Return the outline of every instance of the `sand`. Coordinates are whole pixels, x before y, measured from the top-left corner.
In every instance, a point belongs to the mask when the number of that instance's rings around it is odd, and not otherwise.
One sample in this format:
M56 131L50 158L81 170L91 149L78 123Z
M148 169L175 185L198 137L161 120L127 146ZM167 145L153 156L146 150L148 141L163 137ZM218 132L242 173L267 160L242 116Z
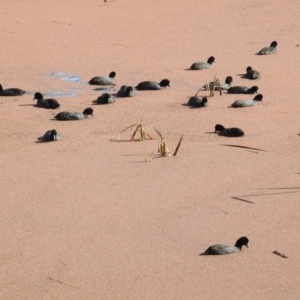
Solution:
M0 76L3 88L17 87L28 91L22 97L0 97L1 126L0 137L0 186L1 192L0 223L1 236L0 253L0 299L300 299L299 212L300 173L299 160L300 107L299 102L299 1L251 1L145 0L85 1L81 0L15 1L2 0L0 6L1 63ZM260 106L238 109L227 108L234 100L254 98L246 95L216 95L208 99L208 108L192 109L184 105L206 81L211 81L216 75L222 81L231 74L236 85L257 86L265 98ZM107 75L112 71L116 71L116 86L109 90L113 94L124 84L134 86L145 80L170 79L172 87L161 91L140 91L134 98L118 99L115 104L101 106L91 103L102 93L86 83L94 76ZM218 243L234 244L241 235L250 238L249 247L237 254L224 256L199 256L208 246ZM176 157L155 157L145 163L145 155L157 150L158 137L151 125L161 129L172 154L181 135L184 139ZM82 111L87 107L94 108L94 116L82 121L62 122L52 120L55 113L65 110ZM155 140L129 142L133 130L124 131L118 143L116 139L121 129L141 121ZM57 99L61 105L56 111L34 107L33 96L37 91ZM244 130L245 137L231 139L211 133L217 123L230 127L238 127ZM217 61L211 69L203 71L186 71L193 62L207 60L212 54ZM56 129L63 138L59 142L37 143L37 138L50 129ZM269 57L254 54L274 40L278 42L278 53ZM261 79L254 81L241 78L249 65L260 72ZM226 146L228 144L257 148L264 151ZM289 257L283 258L271 253L276 250Z

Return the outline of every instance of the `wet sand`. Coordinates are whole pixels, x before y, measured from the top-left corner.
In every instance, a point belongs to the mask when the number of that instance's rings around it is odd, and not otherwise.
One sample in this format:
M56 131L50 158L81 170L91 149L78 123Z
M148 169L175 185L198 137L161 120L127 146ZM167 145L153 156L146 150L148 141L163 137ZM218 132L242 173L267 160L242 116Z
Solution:
M0 82L4 88L17 87L26 90L26 94L20 97L0 97L1 124L0 185L1 193L0 226L2 235L0 249L0 299L282 299L299 299L300 292L299 283L299 203L300 181L299 152L300 114L298 72L299 54L298 1L226 1L200 2L195 0L97 1L27 1L1 1L1 65ZM207 108L191 109L184 105L206 81L211 81L216 76L222 81L231 74L236 85L257 86L264 97L260 106L239 109L227 108L234 100L252 99L255 95L219 95L209 98ZM116 72L116 86L109 91L115 94L121 85L137 85L140 81L170 79L172 87L161 91L139 91L136 97L119 99L112 105L97 106L92 103L102 93L86 83L94 76L107 75L112 71ZM250 239L249 247L237 254L224 256L199 256L208 246L218 243L234 244L241 235ZM158 137L151 125L161 129L172 153L181 135L184 139L176 157L159 158L155 155L150 162L145 162L145 155L157 150ZM154 141L129 142L133 130L123 132L119 142L115 141L120 131L130 125L141 121L153 137ZM51 119L60 111L82 111L87 107L94 108L94 116L82 121L60 122ZM33 95L37 91L57 99L61 105L56 111L34 107ZM230 127L238 127L244 130L245 137L231 139L211 133L217 123ZM217 60L211 69L203 71L186 71L193 62L206 60L213 55ZM56 129L62 137L61 141L49 143L35 143L48 129ZM278 42L278 54L266 56L254 55L274 40ZM248 66L261 72L261 79L253 81L241 78ZM229 144L257 148L261 150L225 146ZM272 254L275 250L285 254L288 259ZM57 71L77 78L59 76Z

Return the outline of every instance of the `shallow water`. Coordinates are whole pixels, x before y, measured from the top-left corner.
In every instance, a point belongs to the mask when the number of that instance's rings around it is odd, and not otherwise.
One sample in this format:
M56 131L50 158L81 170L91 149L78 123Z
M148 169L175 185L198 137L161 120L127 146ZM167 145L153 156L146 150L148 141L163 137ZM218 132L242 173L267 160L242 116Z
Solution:
M74 97L78 94L77 93L83 90L83 88L79 87L70 87L67 91L57 90L53 90L49 92L43 94L45 98L48 97ZM72 82L73 83L82 84L82 81L80 76L68 74L68 73L60 71L54 71L56 72L47 73L46 76L56 78L60 80ZM29 94L34 94L34 92L29 92Z
M82 82L81 77L76 75L72 75L64 72L58 71L57 72L53 72L47 75L49 76L59 78L59 79L64 81L68 81L81 84Z
M43 96L46 100L46 98L65 97L74 97L76 96L78 92L82 90L81 88L70 88L69 91L55 90L53 90L49 92L42 92ZM29 95L33 95L37 92L35 91L29 91L25 93Z
M44 98L57 97L74 97L78 94L74 91L73 92L71 91L65 91L57 90L53 90L51 91L43 94L44 96Z

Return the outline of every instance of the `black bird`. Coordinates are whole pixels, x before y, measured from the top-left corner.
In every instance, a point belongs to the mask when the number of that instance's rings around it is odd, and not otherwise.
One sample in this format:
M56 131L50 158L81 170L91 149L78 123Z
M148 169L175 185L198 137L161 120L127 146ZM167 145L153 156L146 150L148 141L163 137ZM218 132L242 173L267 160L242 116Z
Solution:
M44 99L42 94L40 92L36 92L34 96L33 100L37 100L37 102L36 106L39 107L49 109L55 109L59 107L60 105L57 100L53 99Z
M132 86L129 86L123 85L117 93L117 96L120 97L133 97L135 96L135 92Z
M208 100L207 97L204 97L201 99L195 96L194 96L190 98L187 104L189 106L196 108L206 107L207 105Z
M235 245L230 245L218 244L210 246L205 252L200 255L223 255L236 253L241 251L243 245L244 246L248 247L248 245L249 241L247 237L242 237L237 240Z
M48 130L43 136L38 138L38 140L46 142L52 141L56 141L60 140L61 136L59 135L55 129L51 130Z
M218 133L223 136L230 137L239 137L244 136L244 132L240 129L235 127L231 128L226 128L222 125L219 124L215 125L215 132Z
M260 77L260 73L257 71L255 69L254 71L251 66L247 67L246 72L246 74L244 76L244 78L251 79L259 79Z
M234 82L232 77L231 76L227 76L225 80L225 83L215 84L214 89L214 90L219 91L220 89L223 90L227 90L231 87L231 83ZM210 82L209 85L211 90L213 88L214 82ZM205 85L201 87L203 88L202 89L206 90L206 85Z
M201 70L208 69L212 67L212 64L216 62L214 57L212 56L208 58L207 62L196 62L191 65L190 69L193 70Z
M61 121L78 120L80 120L88 118L89 115L92 115L93 117L93 109L91 108L87 108L82 112L84 113L76 112L70 112L66 111L58 113L54 118Z
M277 53L277 48L276 50L277 44L276 40L275 42L274 40L270 45L270 47L265 47L258 52L259 55L266 55L273 54Z
M250 88L249 87L241 86L233 86L235 87L231 87L226 91L230 94L252 94L257 93L258 89L259 89L258 86L254 86Z
M3 89L2 85L0 83L0 96L19 96L24 94L26 92L21 89L17 88L13 88Z
M162 79L160 83L152 81L145 81L138 84L135 88L138 90L160 90L164 89L168 86L171 87L170 82L168 79Z
M107 93L103 93L102 95L98 97L96 102L98 103L96 104L110 104L115 102L115 98L111 95Z
M233 108L242 107L246 107L255 106L260 102L262 101L263 97L263 95L261 94L259 94L255 96L254 99L238 100L232 103L230 107L235 107Z
M116 77L116 72L112 71L109 75L110 76L97 76L92 78L88 83L91 85L97 85L104 86L115 85L114 83L115 75Z

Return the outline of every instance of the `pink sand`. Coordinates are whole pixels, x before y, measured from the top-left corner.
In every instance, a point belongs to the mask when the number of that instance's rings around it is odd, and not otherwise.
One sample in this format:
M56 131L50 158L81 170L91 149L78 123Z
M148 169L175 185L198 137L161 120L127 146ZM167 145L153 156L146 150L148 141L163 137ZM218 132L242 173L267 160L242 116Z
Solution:
M0 98L1 124L0 186L1 190L0 299L296 299L300 298L299 211L300 174L299 157L300 147L299 60L299 1L251 0L237 0L229 1L167 0L63 1L14 1L2 0L0 6L1 64L0 81L4 88L18 87L28 91L23 97ZM112 71L117 71L115 92L122 84L133 85L145 80L170 79L172 87L158 92L139 92L135 98L117 100L113 105L93 106L95 116L84 121L62 122L50 120L55 113L65 110L84 111L101 93L85 83L94 76L107 74ZM235 99L246 99L250 96L222 94L209 99L207 108L193 109L183 106L206 80L212 80L216 74L222 82L229 75L233 76L236 85L258 85L264 98L261 106L242 109L227 108ZM115 142L119 132L127 126L142 120L146 127L153 125L162 130L172 152L182 133L185 137L176 157L154 159L146 164L143 155L157 149L157 135L150 129L155 141L133 142ZM208 246L217 243L233 244L242 235L249 237L250 245L239 254L213 257L199 256ZM69 92L82 88L75 97L58 97L61 107L55 111L36 108L32 99L35 92L49 93L54 90ZM230 127L241 127L245 132L245 137L232 139L209 134L217 123ZM206 61L213 54L217 62L209 71L184 71L195 61ZM53 127L62 135L62 141L42 144L36 143L37 138ZM47 74L58 71L80 76L83 84L68 82ZM274 40L278 41L278 54L269 56L253 55ZM255 82L240 78L249 65L261 72L261 79ZM258 148L266 151L255 151L221 145L232 144ZM132 130L121 134L121 140L129 140ZM272 254L274 250L284 253L288 259Z

